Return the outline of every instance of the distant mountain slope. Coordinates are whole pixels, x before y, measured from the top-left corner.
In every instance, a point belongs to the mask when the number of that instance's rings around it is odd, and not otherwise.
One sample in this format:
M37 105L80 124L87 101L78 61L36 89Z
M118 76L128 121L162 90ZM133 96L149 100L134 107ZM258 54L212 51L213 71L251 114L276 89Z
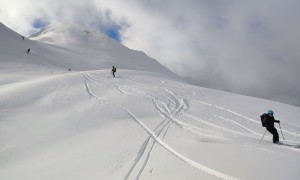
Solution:
M89 28L74 24L67 24L57 23L43 28L38 32L31 35L29 39L23 40L21 36L0 23L0 35L3 40L0 46L0 63L13 67L12 63L16 64L20 63L28 65L31 64L40 65L49 68L53 68L79 70L93 70L110 69L113 65L120 69L127 69L140 70L159 73L172 77L176 77L172 72L153 59L149 57L142 52L129 49L118 42L113 40L106 36ZM26 52L30 47L30 52L28 55Z

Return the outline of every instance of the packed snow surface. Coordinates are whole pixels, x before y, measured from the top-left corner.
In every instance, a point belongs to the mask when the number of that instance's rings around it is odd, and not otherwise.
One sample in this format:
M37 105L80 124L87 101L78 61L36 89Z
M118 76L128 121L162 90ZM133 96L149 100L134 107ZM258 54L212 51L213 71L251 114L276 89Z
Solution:
M63 180L102 179L190 179L253 179L258 180L273 179L283 179L296 180L300 179L300 140L300 108L276 102L189 85L181 81L167 69L141 52L131 50L103 35L78 25L64 25L59 23L44 28L39 32L23 40L20 36L0 23L0 180L48 180L59 179ZM276 145L272 143L272 135L267 132L260 144L259 142L266 130L261 125L259 116L270 109L275 112L275 118L281 121L282 132L276 122L277 130L284 145ZM110 69L113 64L117 67L116 78L112 78ZM26 54L29 47L31 52Z

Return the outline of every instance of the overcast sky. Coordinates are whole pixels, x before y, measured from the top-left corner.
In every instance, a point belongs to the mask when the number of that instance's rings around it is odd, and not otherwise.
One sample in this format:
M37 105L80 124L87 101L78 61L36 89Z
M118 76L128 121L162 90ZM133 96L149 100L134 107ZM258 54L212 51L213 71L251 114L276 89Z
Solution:
M273 100L300 106L300 0L294 0L163 0L50 0L0 0L0 21L9 27L18 32L26 35L45 25L58 21L79 23L90 26L111 36L130 48L143 51L150 56L158 60L174 72L186 78L189 82L200 86L224 90Z

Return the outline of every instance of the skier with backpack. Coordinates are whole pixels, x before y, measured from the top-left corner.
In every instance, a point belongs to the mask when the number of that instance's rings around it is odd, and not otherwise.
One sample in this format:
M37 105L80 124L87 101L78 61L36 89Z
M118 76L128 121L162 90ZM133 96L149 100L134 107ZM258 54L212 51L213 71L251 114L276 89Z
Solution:
M274 116L274 112L271 110L267 111L269 112L263 114L259 117L261 117L262 126L267 128L266 129L273 135L273 143L279 143L279 136L277 130L274 126L274 124L275 122L280 124L280 121L279 120L275 120Z
M113 76L114 78L115 76L116 69L113 65L112 67L112 71L111 69Z

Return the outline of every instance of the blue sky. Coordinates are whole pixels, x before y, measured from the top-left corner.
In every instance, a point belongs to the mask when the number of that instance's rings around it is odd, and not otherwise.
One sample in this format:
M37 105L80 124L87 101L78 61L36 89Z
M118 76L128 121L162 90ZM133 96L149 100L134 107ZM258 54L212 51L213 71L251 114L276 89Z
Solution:
M105 26L100 26L99 31L105 34L115 40L120 42L121 41L121 37L119 31L121 28L120 26L114 25L115 26L103 27ZM46 26L50 24L48 19L44 19L38 18L39 19L35 19L32 25L33 28L38 29L39 29Z
M115 28L111 28L107 30L106 29L106 33L105 31L104 33L113 39L115 39L115 40L120 42L121 40L120 34L118 30L120 29Z
M34 20L34 21L32 25L33 28L37 28L38 29L43 27L49 25L49 22L47 20L43 19L38 19Z

